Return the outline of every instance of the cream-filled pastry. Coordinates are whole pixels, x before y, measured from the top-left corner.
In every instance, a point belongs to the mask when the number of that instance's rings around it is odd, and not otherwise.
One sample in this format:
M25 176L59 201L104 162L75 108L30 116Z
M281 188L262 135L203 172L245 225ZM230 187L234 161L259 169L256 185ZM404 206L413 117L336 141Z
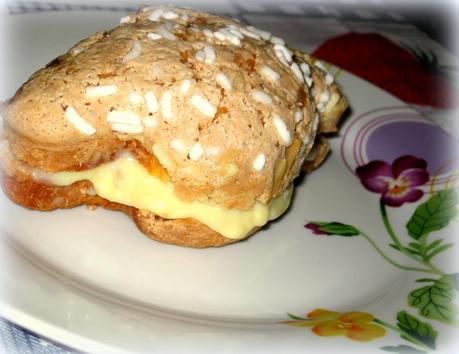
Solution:
M32 75L6 104L3 111L4 125L0 152L3 190L15 202L28 208L40 210L74 207L83 204L100 206L127 213L145 234L159 241L193 247L220 246L246 238L271 220L283 214L289 208L294 179L303 171L317 167L329 151L324 134L333 132L347 104L334 79L320 62L286 45L284 41L268 32L223 17L175 7L143 7L136 13L123 17L118 27L88 37Z

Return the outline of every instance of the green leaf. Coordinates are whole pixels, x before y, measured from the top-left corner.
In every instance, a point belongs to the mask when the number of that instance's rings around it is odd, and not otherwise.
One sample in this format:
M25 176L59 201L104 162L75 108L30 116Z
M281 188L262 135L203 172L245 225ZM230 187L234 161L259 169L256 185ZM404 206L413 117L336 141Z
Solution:
M413 239L418 240L423 236L435 231L439 230L447 226L457 213L456 206L458 199L457 192L453 189L449 189L447 190L439 191L430 197L429 200L421 204L417 207L415 212L408 222L406 226L409 234Z
M294 315L290 313L287 313L287 314L290 319L297 320L306 320L305 318Z
M395 244L391 243L390 245L389 243L389 246L398 251L400 251L401 250L399 246Z
M423 248L423 247L424 246L416 242L411 242L407 244L413 249L420 250Z
M412 255L418 256L422 257L421 253L418 250L407 247L403 247L403 249Z
M457 321L457 307L453 302L456 296L455 279L449 275L444 275L443 277L433 282L433 284L414 290L409 295L409 305L420 310L419 311L420 315L430 319L434 319L447 324L455 324Z
M438 240L433 241L431 244L426 247L426 251L429 251L439 246L443 241L442 239L438 239Z
M417 279L416 282L429 282L433 283L437 280L434 279L426 278L420 278L422 279Z
M407 336L403 336L401 337L410 340L409 336L415 339L424 344L430 348L435 349L435 343L437 335L437 332L432 328L430 324L421 321L415 317L409 314L405 311L400 311L397 315L397 325Z
M379 348L385 351L390 352L402 354L426 354L426 352L425 351L421 351L413 347L406 345L400 345L396 346L386 346Z
M401 334L400 337L405 340L414 344L418 344L414 339L405 334Z
M319 225L319 229L329 235L334 236L340 236L349 237L356 236L360 234L360 231L351 225L345 224L338 222L313 222L313 224Z
M431 252L426 255L425 259L428 261L430 261L433 257L449 248L450 248L454 246L454 244L446 244L444 245L439 247L435 249Z

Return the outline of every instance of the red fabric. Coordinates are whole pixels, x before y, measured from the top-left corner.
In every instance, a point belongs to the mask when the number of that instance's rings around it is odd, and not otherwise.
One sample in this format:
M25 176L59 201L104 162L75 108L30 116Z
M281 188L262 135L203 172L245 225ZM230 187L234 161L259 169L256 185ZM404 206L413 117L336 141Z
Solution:
M426 105L441 108L450 108L456 105L454 89L446 78L437 73L431 72L422 67L413 54L381 35L371 33L367 34L347 33L327 41L314 51L313 56L334 64L371 82L407 102L420 105Z

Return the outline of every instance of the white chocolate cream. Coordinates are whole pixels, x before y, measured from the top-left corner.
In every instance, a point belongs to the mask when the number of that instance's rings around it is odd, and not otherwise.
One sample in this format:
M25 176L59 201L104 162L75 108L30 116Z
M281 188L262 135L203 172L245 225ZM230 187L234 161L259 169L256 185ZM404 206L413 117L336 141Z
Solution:
M128 155L124 155L113 161L105 163L93 169L74 172L60 172L49 175L48 181L59 186L67 186L82 180L89 180L93 185L98 195L110 201L132 206L139 209L148 210L166 219L192 218L204 224L213 230L230 239L242 239L254 228L263 226L270 220L277 218L285 212L290 204L293 187L291 186L281 195L274 199L267 205L257 201L251 209L246 210L225 208L214 204L197 201L186 202L177 197L172 183L163 181L153 176L134 158Z

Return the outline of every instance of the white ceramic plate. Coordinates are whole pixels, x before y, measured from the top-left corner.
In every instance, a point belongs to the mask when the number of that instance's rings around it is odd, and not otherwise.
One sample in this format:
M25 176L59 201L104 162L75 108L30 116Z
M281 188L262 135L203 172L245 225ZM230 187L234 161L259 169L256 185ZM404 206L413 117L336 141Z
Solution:
M456 183L458 167L457 141L435 125L388 94L345 72L330 68L348 96L351 110L337 137L332 139L333 153L322 167L298 183L292 207L287 214L246 241L218 249L195 250L161 244L144 237L123 214L102 210L90 211L83 207L72 210L44 213L26 210L12 203L1 193L0 250L0 315L46 337L80 350L91 352L141 351L158 353L205 352L212 353L377 352L389 350L407 353L408 346L421 350L436 348L449 354L457 349L453 324L458 265L454 261L455 245L434 257L430 263L391 248L388 243L393 243L384 224L379 204L380 194L365 190L354 171L356 167L374 160L384 160L389 164L402 155L414 155L426 161L429 180L419 187L424 193L421 199L395 207L386 206L389 222L401 243L420 242L408 234L405 225L413 213L429 200L450 213L427 215L428 221L442 216L443 224L423 239L423 247L439 239L451 244L457 222L453 209L452 188ZM120 14L101 12L57 12L1 18L7 32L4 61L10 68L1 97L6 98L35 70L88 34L117 24ZM304 225L313 221L335 221L347 224L347 237L316 235ZM335 226L335 233L342 233L344 225L322 225L322 234L326 227ZM427 303L425 294L434 296L433 304ZM354 236L356 227L362 232ZM430 282L415 282L427 278ZM412 292L423 287L425 291Z

